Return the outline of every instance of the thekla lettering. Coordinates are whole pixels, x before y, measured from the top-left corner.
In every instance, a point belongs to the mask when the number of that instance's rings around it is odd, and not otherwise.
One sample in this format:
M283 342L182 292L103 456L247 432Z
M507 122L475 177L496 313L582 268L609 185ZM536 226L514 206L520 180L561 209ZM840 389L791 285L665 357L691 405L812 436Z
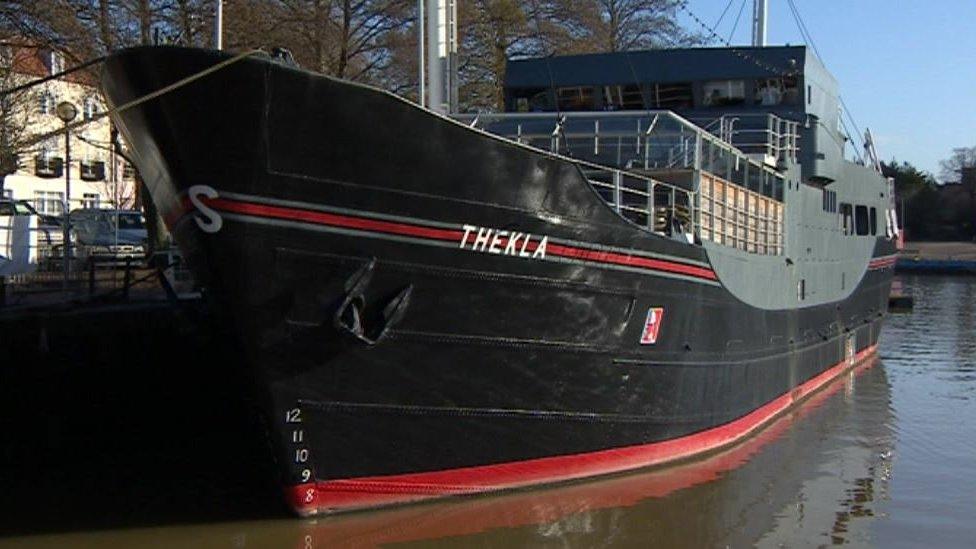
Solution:
M490 254L513 256L534 259L545 259L548 240L548 236L540 236L527 233L475 226L464 224L463 228L464 232L458 248Z

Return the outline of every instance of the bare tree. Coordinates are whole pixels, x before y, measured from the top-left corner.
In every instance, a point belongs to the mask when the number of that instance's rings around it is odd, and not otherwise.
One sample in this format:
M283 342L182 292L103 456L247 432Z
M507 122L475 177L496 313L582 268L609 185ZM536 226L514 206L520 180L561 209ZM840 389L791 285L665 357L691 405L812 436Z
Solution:
M952 156L940 162L942 182L958 182L963 186L969 196L969 217L972 222L972 226L976 232L976 146L956 148L952 150Z
M701 37L686 32L678 23L676 13L680 0L472 0L459 4L461 92L462 108L503 109L503 83L507 59L547 55L622 51L698 43Z
M950 157L940 162L941 176L943 182L962 182L963 175L966 169L976 168L976 146L972 147L968 147L954 148Z
M402 42L398 34L410 26L415 16L415 0L234 0L225 11L228 17L229 44L233 47L280 46L289 48L299 64L312 70L348 79L369 82L378 82L395 57L394 50Z
M677 46L700 42L700 37L687 33L678 23L676 13L681 0L596 0L582 3L581 10L587 4L590 9L583 12L586 25L590 31L592 51L601 52L614 52Z
M14 173L37 148L32 142L35 137L30 125L31 111L41 101L37 90L27 89L10 93L4 93L0 98L0 195L3 191L6 176ZM16 70L30 50L26 49L14 39L0 40L0 89L9 90L26 82L30 77Z
M546 55L567 48L573 41L573 23L572 10L566 8L572 0L473 0L459 4L459 67L461 106L466 109L478 108L503 109L503 84L506 64L509 58Z

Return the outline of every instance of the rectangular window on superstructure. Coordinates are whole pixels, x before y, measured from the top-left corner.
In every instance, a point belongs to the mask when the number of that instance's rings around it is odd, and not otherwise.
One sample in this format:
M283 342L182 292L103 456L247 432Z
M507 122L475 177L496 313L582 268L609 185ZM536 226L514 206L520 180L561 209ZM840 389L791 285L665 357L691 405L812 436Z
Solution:
M823 203L823 211L830 213L836 213L836 192L827 190L828 189L822 189L823 195L822 199Z
M565 87L557 89L557 100L560 111L590 111L594 110L594 96L592 87L579 86L575 87Z
M875 207L870 207L869 222L870 233L872 236L877 235L877 211Z
M692 108L693 104L692 84L688 83L670 83L666 84L651 84L649 87L650 108L674 110L677 109Z
M860 236L864 236L869 234L869 223L867 206L857 205L855 208L855 220L856 234Z
M644 103L643 94L640 87L636 85L615 85L602 87L603 99L603 110L640 110L644 108Z
M840 227L845 235L850 235L854 234L853 211L852 205L847 203L840 203Z
M516 112L545 112L554 110L550 97L549 88L524 88L512 90L512 109Z
M782 78L768 78L756 81L754 103L761 106L774 106L782 104L785 92L785 86Z
M734 105L739 105L745 103L745 84L744 80L717 80L705 82L703 86L703 96L702 100L703 106L712 107Z

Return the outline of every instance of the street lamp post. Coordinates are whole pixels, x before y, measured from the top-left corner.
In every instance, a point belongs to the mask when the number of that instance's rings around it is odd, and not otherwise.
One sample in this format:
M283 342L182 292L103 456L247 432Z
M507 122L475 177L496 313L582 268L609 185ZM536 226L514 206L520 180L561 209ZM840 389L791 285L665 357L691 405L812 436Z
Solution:
M65 194L63 224L63 235L62 252L63 258L64 288L67 289L70 272L71 244L70 231L70 173L71 167L70 144L70 124L76 117L78 113L76 106L70 102L65 101L56 105L56 115L63 121L65 129L65 159L64 163L65 183Z

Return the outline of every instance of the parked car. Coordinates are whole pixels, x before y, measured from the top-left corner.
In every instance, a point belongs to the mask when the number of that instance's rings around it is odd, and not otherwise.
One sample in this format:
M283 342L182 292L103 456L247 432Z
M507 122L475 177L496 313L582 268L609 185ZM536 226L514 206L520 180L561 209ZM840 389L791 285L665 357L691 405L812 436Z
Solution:
M71 228L77 259L86 263L93 262L98 265L120 265L129 262L134 264L145 262L148 237L144 216L137 210L92 209L80 209L70 212Z
M0 276L9 276L29 273L38 269L38 226L40 218L38 212L25 201L6 199L0 199Z

